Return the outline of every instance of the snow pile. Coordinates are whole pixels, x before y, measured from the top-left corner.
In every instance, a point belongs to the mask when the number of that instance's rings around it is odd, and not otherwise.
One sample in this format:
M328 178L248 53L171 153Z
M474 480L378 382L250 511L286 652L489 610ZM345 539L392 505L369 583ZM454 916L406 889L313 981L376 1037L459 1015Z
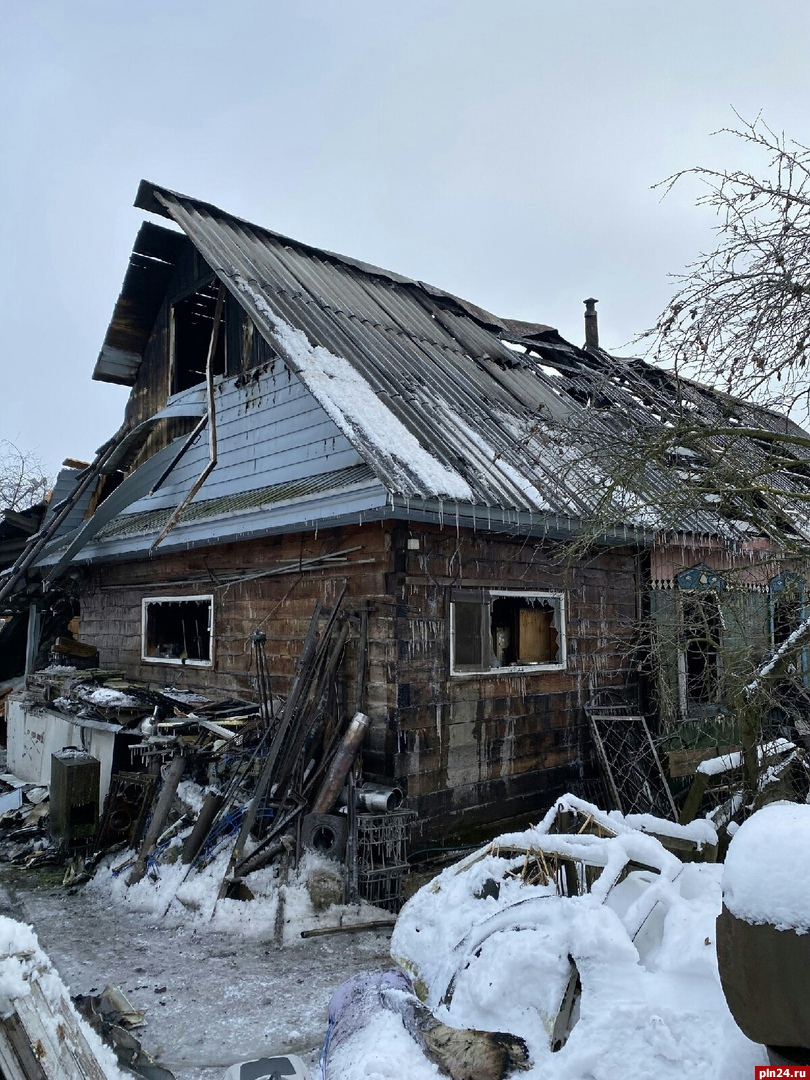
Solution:
M291 326L272 310L263 296L239 274L234 274L235 282L271 324L278 341L297 367L300 378L338 427L350 440L360 433L386 461L407 494L440 495L464 501L472 501L471 488L458 472L442 464L426 450L384 403L358 371L342 357L335 356L322 346L312 346L304 332Z
M732 914L753 924L770 923L779 930L792 929L802 934L810 931L810 900L807 887L810 880L810 806L779 801L760 809L735 832L727 854L722 881L724 903Z
M697 845L717 843L716 831L705 822L686 829L645 815L626 818L567 796L557 806L577 816L573 828L591 830L571 835L550 833L557 819L557 807L534 829L504 836L446 870L416 894L402 910L392 938L392 953L436 1018L451 1027L510 1032L526 1040L532 1064L525 1076L537 1080L650 1080L680 1080L688 1072L728 1080L752 1074L754 1065L765 1063L765 1053L742 1035L728 1011L717 973L714 923L721 909L721 865L679 862L652 834L692 839ZM413 1040L408 1040L381 1008L341 1048L328 1073L330 1080L355 1080L399 1076L422 1080L438 1075ZM568 1040L554 1053L550 1041L564 993L578 975L582 989ZM556 857L575 859L594 884L581 896L558 896Z
M129 887L127 882L135 852L117 852L103 860L86 888L111 903L163 920L167 926L194 926L250 938L277 938L280 945L300 943L302 931L326 925L361 923L382 918L379 909L364 904L348 907L334 905L319 913L313 904L309 887L311 879L320 874L334 874L336 863L313 852L304 853L297 871L284 872L274 865L252 872L245 880L254 898L250 901L219 896L228 870L231 849L229 845L203 868L191 867L179 861L150 862L147 875ZM172 843L177 855L183 841L180 835Z
M106 687L91 688L87 687L76 687L77 696L88 703L99 707L108 709L137 707L139 703L135 698L121 691Z
M39 1019L48 1034L52 1047L60 1047L69 1036L57 1018L62 1011L71 1013L84 1038L103 1069L107 1080L124 1080L114 1054L76 1012L72 1004L66 987L40 946L36 935L31 927L0 915L0 1017L5 1020L16 1012L16 1002L31 995L33 982L37 984L52 1013L39 1011Z

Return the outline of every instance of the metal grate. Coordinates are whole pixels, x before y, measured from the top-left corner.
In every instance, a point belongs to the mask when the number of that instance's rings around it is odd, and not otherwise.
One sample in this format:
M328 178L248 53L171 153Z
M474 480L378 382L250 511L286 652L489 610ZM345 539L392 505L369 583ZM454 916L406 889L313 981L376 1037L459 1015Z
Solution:
M97 844L100 850L124 840L133 848L141 836L146 817L150 809L158 777L147 773L120 772L111 778L109 791L105 803L104 813L98 831Z
M591 731L608 792L615 807L623 813L647 813L677 821L677 811L645 718L631 713L629 706L589 704L586 708Z
M398 912L402 905L402 884L407 868L407 846L410 827L417 815L412 811L404 810L381 815L357 814L357 825L358 891L364 900L393 912Z

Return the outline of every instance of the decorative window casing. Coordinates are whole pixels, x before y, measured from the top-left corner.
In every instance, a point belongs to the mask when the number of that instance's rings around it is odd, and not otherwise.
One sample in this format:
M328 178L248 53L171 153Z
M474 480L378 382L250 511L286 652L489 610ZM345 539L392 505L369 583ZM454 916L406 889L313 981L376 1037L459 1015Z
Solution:
M770 644L774 651L785 642L798 627L810 617L806 581L795 574L787 570L771 580L769 584L769 606ZM810 658L807 647L801 649L794 661L798 668L806 686L810 680Z
M807 592L805 581L791 572L785 572L772 579L769 585L770 607L770 630L771 644L775 649L784 642L808 617Z
M527 591L470 589L452 591L450 610L450 635L451 675L535 673L544 671L563 670L566 664L565 598L562 593Z
M192 596L146 597L142 602L142 658L144 662L211 667L213 663L213 594Z

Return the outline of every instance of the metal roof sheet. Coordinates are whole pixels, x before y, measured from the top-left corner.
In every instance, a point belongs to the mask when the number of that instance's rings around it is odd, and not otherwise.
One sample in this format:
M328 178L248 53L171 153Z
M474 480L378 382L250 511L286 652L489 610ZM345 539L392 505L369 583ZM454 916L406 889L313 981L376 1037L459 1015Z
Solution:
M181 233L147 222L141 226L135 242L119 297L93 373L93 379L132 386L145 348L185 239Z
M728 417L723 395L698 387L641 361L619 360L599 350L583 351L565 342L551 327L502 319L427 284L292 240L232 216L208 204L143 181L136 204L175 221L253 319L260 332L322 406L393 496L420 499L449 497L471 504L575 519L587 516L612 482L616 461L638 430L667 423L674 410L688 408L711 424ZM639 470L633 491L613 490L615 520L654 528L655 508L672 501L683 482L677 469L651 463ZM703 533L735 530L710 501L664 524ZM784 419L734 402L738 423L749 409L751 425L785 425ZM765 451L754 443L744 449L753 467L761 463ZM712 436L719 455L735 442L732 436ZM783 481L786 496L804 486L799 479Z
M360 520L366 515L371 521L388 515L389 495L368 466L361 464L300 480L265 486L255 490L191 502L161 547L161 552L227 542ZM152 544L174 511L174 507L165 507L116 515L72 558L81 562L131 557L139 553L149 553ZM53 546L39 562L42 567L57 566L65 555L65 545L74 540L72 536Z

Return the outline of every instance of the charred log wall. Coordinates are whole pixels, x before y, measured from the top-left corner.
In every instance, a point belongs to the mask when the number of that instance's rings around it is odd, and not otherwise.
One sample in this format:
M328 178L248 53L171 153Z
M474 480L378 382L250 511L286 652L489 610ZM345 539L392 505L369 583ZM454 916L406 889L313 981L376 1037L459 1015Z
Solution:
M636 559L632 551L604 552L569 565L553 545L483 534L458 536L420 526L412 532L399 531L393 544L397 568L388 587L397 602L389 631L389 665L395 674L396 715L388 740L385 770L406 788L411 805L419 809L426 836L492 834L492 822L534 816L587 772L590 744L583 706L596 689L625 685L638 620ZM457 586L564 592L566 599L567 662L565 670L518 674L454 675L450 673L450 597Z
M369 648L363 708L373 719L364 757L367 778L401 785L419 816L423 838L473 833L496 822L537 813L580 777L590 749L582 706L595 689L626 682L628 657L637 619L637 567L632 551L605 551L569 566L552 547L538 542L436 528L371 524L318 534L265 539L164 556L142 562L101 566L89 574L81 601L81 638L98 646L102 664L158 686L168 685L255 696L249 634L259 626L268 634L267 655L275 692L286 692L317 600L328 607L347 581L346 610L359 611L362 601L369 600ZM566 598L567 663L564 670L516 674L450 675L450 597L461 581L465 587L563 592ZM141 602L145 596L189 596L214 594L214 665L209 667L147 663L141 659ZM224 585L234 575L278 568L285 560L306 559L358 545L345 565ZM353 700L357 631L350 634L344 673L347 708Z

